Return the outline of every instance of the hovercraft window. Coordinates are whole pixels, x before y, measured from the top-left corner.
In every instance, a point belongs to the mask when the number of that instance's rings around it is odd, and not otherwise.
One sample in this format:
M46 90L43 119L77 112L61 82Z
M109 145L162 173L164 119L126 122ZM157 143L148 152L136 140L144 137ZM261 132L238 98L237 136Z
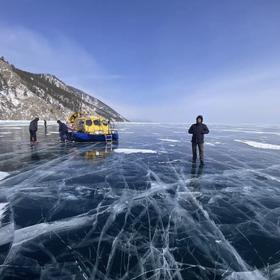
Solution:
M92 125L92 121L90 120L86 120L86 124L87 126L91 126Z
M94 125L98 126L102 125L101 124L100 120L94 120Z

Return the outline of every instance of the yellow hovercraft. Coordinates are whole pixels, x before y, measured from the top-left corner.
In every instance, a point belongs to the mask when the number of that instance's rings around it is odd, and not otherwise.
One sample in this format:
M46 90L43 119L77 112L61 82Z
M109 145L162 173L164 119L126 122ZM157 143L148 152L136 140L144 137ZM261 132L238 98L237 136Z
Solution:
M117 130L113 129L111 124L109 120L100 116L86 115L79 112L76 112L69 117L69 124L72 129L71 136L72 140L78 142L118 142L118 134Z

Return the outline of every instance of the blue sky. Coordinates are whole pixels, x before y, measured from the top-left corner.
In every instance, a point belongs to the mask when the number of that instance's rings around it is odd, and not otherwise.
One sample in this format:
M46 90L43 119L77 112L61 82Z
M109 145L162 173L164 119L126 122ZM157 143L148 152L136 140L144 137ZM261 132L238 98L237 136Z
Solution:
M90 0L76 1L11 0L1 1L0 20L0 54L18 67L34 72L46 72L54 74L67 83L82 89L106 102L131 120L178 121L189 121L194 119L197 114L203 114L208 122L234 123L239 122L272 123L278 122L280 99L279 89L280 83L280 1L242 0L227 1L215 0L172 1L162 0Z

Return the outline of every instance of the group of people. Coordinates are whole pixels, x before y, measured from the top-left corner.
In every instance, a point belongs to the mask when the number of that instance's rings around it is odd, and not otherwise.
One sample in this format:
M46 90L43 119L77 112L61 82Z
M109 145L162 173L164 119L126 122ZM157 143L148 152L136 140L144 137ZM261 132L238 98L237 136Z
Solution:
M192 152L193 158L192 156L193 163L195 163L197 159L197 148L199 151L199 156L200 162L203 166L204 162L204 135L209 133L209 129L208 128L203 122L203 117L204 116L200 115L196 117L196 123L192 124L188 131L188 133L192 134ZM33 144L37 143L37 138L36 133L38 129L38 123L39 119L38 117L33 120L30 123L29 129L30 133L30 142ZM66 142L69 138L68 126L64 123L59 120L57 120L57 122L59 126L59 131L60 139L62 142ZM46 121L44 121L45 127L46 129Z
M37 142L37 136L38 124L39 118L37 117L31 121L29 127L30 139L30 143L32 144L36 144ZM59 126L59 131L60 139L62 142L66 142L69 138L69 133L68 129L69 129L67 125L59 120L57 120L57 122ZM47 123L45 119L44 121L45 131L47 127Z

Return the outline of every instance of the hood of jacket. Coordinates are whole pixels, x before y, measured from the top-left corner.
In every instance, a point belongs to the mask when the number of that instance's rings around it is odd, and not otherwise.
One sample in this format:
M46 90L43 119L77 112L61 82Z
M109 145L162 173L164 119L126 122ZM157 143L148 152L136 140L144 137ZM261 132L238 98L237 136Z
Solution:
M203 116L202 115L198 115L196 119L196 123L198 123L198 120L200 117L201 121L202 124L203 120Z

